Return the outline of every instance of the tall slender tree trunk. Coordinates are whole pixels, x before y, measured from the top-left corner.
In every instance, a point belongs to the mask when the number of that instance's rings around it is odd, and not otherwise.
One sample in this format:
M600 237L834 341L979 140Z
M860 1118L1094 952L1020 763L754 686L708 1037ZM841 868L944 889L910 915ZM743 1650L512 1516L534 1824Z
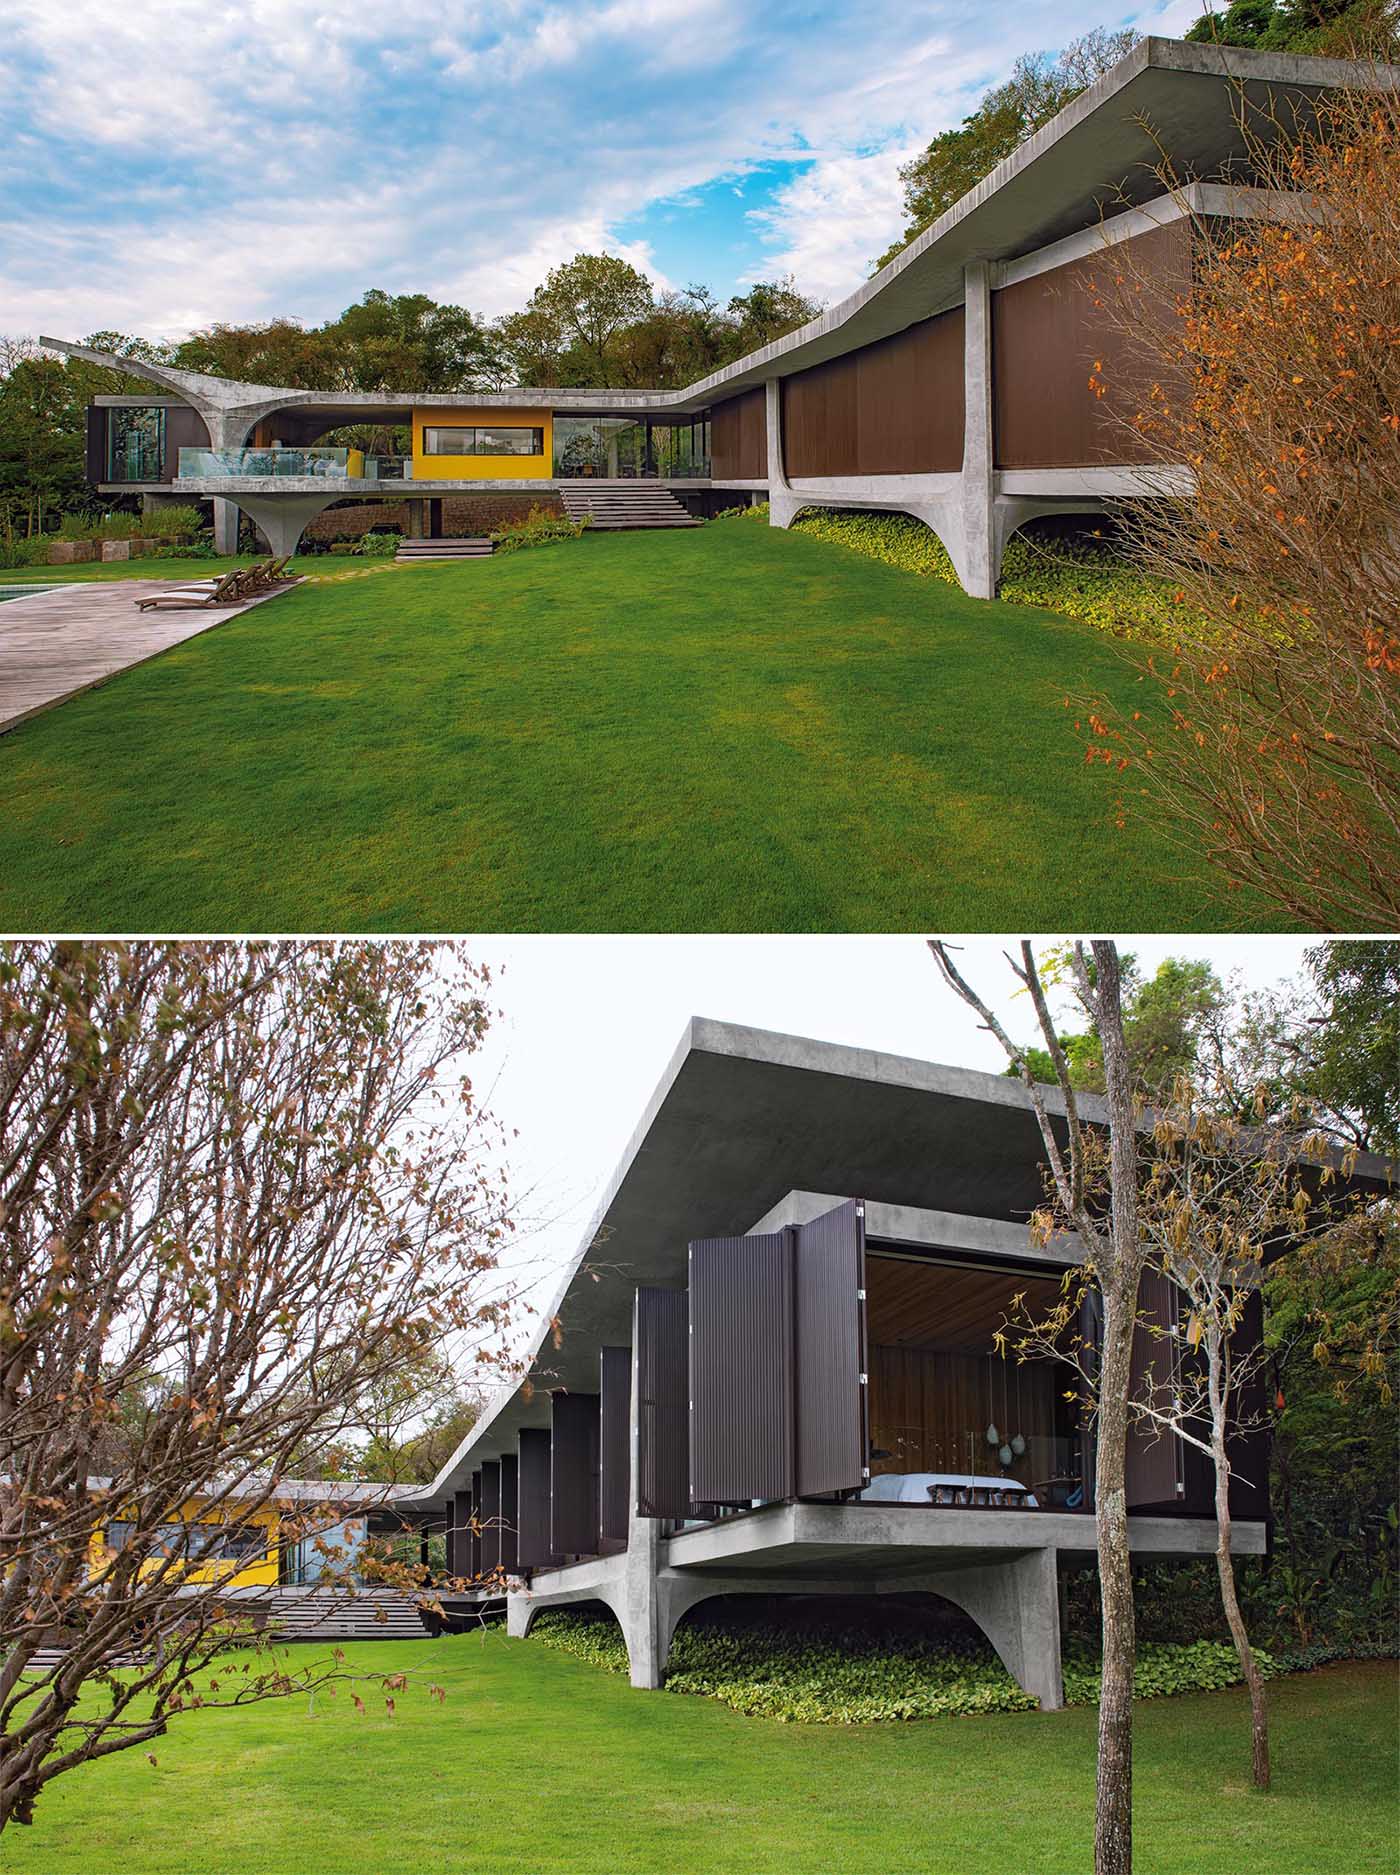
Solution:
M1096 1532L1101 1598L1102 1670L1099 1715L1095 1849L1095 1875L1130 1875L1132 1854L1132 1704L1135 1655L1135 1625L1125 1486L1128 1388L1135 1306L1127 1306L1117 1286L1104 1295L1104 1329L1100 1368L1095 1477Z
M1132 1347L1139 1287L1145 1252L1138 1229L1138 1161L1134 1091L1122 1025L1120 958L1113 942L1095 939L1096 996L1110 1130L1111 1270L1101 1282L1104 1299L1104 1341L1098 1379L1098 1446L1096 1456L1096 1531L1102 1602L1102 1656L1095 1837L1095 1875L1132 1875L1132 1700L1135 1657L1135 1628L1126 1505L1126 1447Z
M1265 1683L1255 1660L1238 1597L1231 1551L1231 1516L1229 1504L1229 1469L1225 1444L1225 1405L1220 1334L1216 1331L1207 1334L1208 1387L1211 1418L1211 1444L1214 1467L1217 1532L1216 1558L1223 1609L1250 1696L1252 1741L1252 1775L1255 1788L1269 1789L1271 1775Z

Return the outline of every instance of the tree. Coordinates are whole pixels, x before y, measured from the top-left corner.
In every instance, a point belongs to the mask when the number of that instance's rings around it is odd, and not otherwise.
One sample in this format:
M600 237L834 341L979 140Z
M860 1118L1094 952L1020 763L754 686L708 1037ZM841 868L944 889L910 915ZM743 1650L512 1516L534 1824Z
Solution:
M1341 57L1371 57L1382 61L1394 57L1397 45L1397 12L1394 0L1233 0L1221 13L1209 9L1198 18L1183 36L1188 40Z
M649 316L653 307L652 287L647 277L619 256L581 254L551 270L525 307L532 339L543 355L566 359L572 354L586 375L581 381L611 388L622 376L616 345L621 332ZM500 327L507 346L519 357L520 338L509 320Z
M921 154L900 168L907 224L904 234L875 262L877 268L886 265L907 244L976 185L1039 128L1129 52L1140 36L1134 30L1097 28L1068 45L1058 56L1042 53L1021 54L1008 81L989 90L959 128L940 133Z
M1165 958L1151 978L1144 980L1131 955L1122 959L1124 1036L1128 1057L1137 1087L1147 1098L1170 1088L1178 1076L1194 1070L1203 1043L1227 1005L1226 991L1212 967L1201 959ZM1083 1033L1061 1035L1061 1043L1074 1085L1084 1091L1102 1092L1105 1084L1102 1050L1099 1034L1091 1027ZM1037 1079L1052 1084L1056 1075L1048 1051L1030 1046L1023 1052ZM1019 1069L1008 1064L1007 1075L1019 1076Z
M1171 583L1183 623L1169 654L1144 660L1150 698L1130 711L1094 701L1090 750L1180 844L1207 856L1227 889L1243 889L1303 929L1395 931L1400 922L1400 548L1400 351L1391 337L1400 324L1400 97L1380 89L1328 94L1309 121L1243 114L1254 183L1307 206L1306 211L1246 220L1192 216L1195 257L1191 293L1167 305L1122 257L1100 298L1132 361L1124 382L1149 386L1125 418L1154 465L1191 465L1195 493L1190 503L1152 500L1129 508L1126 529L1142 563ZM1089 384L1100 395L1109 387L1097 367Z
M1063 1141L1033 1068L985 1002L960 974L946 942L933 941L929 946L943 978L995 1036L1027 1089L1040 1132L1060 1222L1079 1233L1087 1271L1101 1299L1103 1318L1096 1363L1095 1518L1102 1615L1102 1657L1095 1820L1095 1875L1130 1875L1132 1855L1132 1712L1135 1630L1125 1484L1132 1348L1146 1248L1137 1225L1137 1107L1123 1029L1121 958L1111 939L1075 943L1065 963L1078 996L1102 1043L1108 1139L1081 1120L1077 1095L1031 944L1024 939L1013 972L1031 998L1056 1078L1063 1110ZM1095 1201L1096 1177L1106 1167L1108 1214Z
M792 275L788 274L774 281L754 284L746 294L732 296L726 310L734 323L731 343L727 349L729 358L736 358L768 345L815 318L822 311L822 302L811 299L799 291Z
M228 1641L230 1614L257 1615L256 1593L229 1604L226 1567L207 1561L209 1539L226 1558L263 1526L299 1453L327 1445L363 1419L366 1402L454 1343L496 1359L508 1304L496 1263L510 1220L487 1117L476 1108L466 1070L489 1025L488 975L452 946L400 943L55 943L0 948L0 1589L0 1825L31 1822L40 1791L78 1764L151 1742L180 1710L271 1698L313 1685L338 1669L321 1661L292 1666L251 1647L233 1672L206 1672ZM328 1499L281 1523L284 1541L323 1532L340 1514Z

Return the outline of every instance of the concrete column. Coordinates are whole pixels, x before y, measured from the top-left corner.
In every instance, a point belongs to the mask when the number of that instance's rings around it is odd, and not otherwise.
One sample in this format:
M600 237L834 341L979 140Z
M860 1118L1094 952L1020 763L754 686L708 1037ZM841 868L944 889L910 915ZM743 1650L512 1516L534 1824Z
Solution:
M785 470L781 391L781 381L775 378L765 382L767 462L770 514L770 525L785 528L789 526L803 504L788 484Z
M239 527L240 517L238 506L234 501L221 497L213 497L214 552L218 555L235 555L238 550Z
M1060 1710L1064 1703L1062 1675L1057 1552L1049 1547L1028 1551L1005 1562L933 1575L921 1585L962 1607L980 1627L1017 1683L1038 1699L1043 1710Z
M640 1393L636 1337L634 1333L629 1416L629 1501L628 1542L624 1565L621 1606L615 1606L628 1648L631 1685L644 1689L657 1689L662 1685L670 1639L670 1622L663 1623L658 1586L661 1520L638 1515Z
M409 539L422 539L426 537L424 516L425 500L421 498L406 498L403 505L406 517L406 534Z
M271 554L277 558L295 553L305 527L338 497L333 493L325 496L304 494L245 496L240 498L238 506L263 534Z
M961 542L948 542L961 583L970 596L994 598L999 567L994 506L994 441L993 437L990 267L987 261L973 261L965 266L964 454L962 471Z
M527 1591L512 1591L507 1593L506 1602L507 1634L509 1638L520 1639L526 1638L531 1617L531 1599Z

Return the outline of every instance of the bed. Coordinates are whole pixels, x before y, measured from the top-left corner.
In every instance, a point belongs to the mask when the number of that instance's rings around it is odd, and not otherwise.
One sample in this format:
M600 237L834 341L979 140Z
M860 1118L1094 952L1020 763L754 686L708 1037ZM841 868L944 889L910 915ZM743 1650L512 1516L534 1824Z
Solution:
M918 1472L913 1473L887 1473L877 1476L859 1495L856 1501L968 1507L1039 1508L1034 1492L1013 1477Z

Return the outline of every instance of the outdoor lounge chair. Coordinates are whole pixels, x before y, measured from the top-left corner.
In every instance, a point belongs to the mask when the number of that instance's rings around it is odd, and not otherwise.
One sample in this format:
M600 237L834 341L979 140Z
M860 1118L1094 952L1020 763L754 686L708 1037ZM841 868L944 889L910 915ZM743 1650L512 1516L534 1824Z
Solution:
M246 589L240 578L241 569L237 569L211 584L194 584L163 593L148 595L135 601L140 610L166 606L192 608L205 608L239 603L246 595Z

